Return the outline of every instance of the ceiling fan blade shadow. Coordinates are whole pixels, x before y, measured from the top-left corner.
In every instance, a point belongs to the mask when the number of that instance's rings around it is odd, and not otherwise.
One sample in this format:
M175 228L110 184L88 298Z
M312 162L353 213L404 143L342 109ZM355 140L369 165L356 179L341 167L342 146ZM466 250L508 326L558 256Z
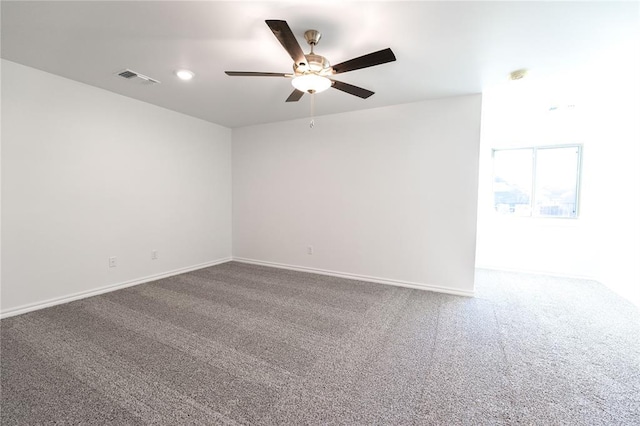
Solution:
M390 62L395 61L396 57L390 48L382 50L358 57L333 66L334 74L342 73L374 66Z
M275 36L291 57L296 64L306 64L306 58L292 31L286 21L280 20L265 20L266 24L270 27Z
M299 101L304 94L305 92L295 89L293 91L286 100L286 102L295 102Z
M331 80L332 82L332 87L336 89L358 97L365 99L371 96L375 93L366 89L352 85L350 84L335 80Z
M234 71L225 71L225 75L226 74L230 76L253 76L276 77L289 77L292 75L290 74L283 73L261 72L254 72Z

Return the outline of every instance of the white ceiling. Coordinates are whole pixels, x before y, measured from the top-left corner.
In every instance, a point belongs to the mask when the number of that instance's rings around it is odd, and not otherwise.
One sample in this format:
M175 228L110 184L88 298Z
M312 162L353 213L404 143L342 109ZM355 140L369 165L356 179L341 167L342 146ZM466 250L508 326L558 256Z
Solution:
M318 29L324 34L316 51L334 64L390 46L397 58L396 62L338 75L337 79L374 91L375 95L365 100L332 89L316 96L316 114L320 115L478 92L505 79L511 70L527 67L540 76L582 67L612 46L638 36L639 2L393 2L281 1L277 2L83 1L60 2L2 1L2 54L3 58L229 127L236 127L306 117L310 111L309 94L298 103L284 103L292 89L289 79L264 77L228 77L224 70L246 71L291 72L291 60L265 23L265 19L282 19L288 22L304 50L308 50L302 35L306 29ZM113 75L126 67L161 81L161 85L139 85ZM195 71L195 80L180 82L172 73L181 67Z

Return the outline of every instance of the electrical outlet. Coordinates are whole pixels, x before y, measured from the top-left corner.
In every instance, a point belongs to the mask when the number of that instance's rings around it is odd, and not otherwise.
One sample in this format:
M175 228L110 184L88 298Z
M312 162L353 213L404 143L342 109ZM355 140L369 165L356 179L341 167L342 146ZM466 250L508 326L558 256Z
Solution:
M158 251L156 250L152 250L151 253L151 259L153 260L157 260L158 258Z
M114 255L113 257L109 257L109 268L113 268L117 266L117 259Z
M313 246L308 246L307 249L307 254L309 255L313 255Z

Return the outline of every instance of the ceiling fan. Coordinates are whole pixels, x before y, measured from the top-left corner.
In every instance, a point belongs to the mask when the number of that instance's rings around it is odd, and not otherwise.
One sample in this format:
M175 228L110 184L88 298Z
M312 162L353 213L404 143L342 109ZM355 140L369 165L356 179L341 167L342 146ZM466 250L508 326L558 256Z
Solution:
M286 102L296 102L307 92L311 94L318 93L331 87L358 97L365 99L374 94L372 91L329 78L330 76L395 61L395 56L390 48L385 49L365 55L331 66L329 61L324 57L314 53L314 48L318 43L322 34L316 30L309 30L304 33L305 39L310 46L310 54L304 54L287 22L282 20L265 20L266 23L293 60L293 73L225 71L228 76L255 76L292 78L292 83L294 90L286 100Z

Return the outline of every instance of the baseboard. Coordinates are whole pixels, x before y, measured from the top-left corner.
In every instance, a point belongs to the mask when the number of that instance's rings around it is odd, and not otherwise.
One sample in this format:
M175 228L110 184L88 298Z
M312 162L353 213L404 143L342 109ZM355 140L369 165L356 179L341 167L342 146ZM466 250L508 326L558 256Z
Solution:
M405 281L368 276L328 270L284 264L237 257L229 257L182 268L133 280L106 286L91 290L75 293L69 295L8 309L0 312L0 319L6 318L90 297L145 283L228 262L233 260L238 262L318 274L354 280L364 281L436 292L468 297L473 297L473 291L465 291L452 289L445 287Z
M37 310L42 309L61 304L106 293L133 286L188 272L195 270L217 265L231 261L231 257L220 259L174 270L137 279L110 285L91 290L76 293L69 295L17 307L0 312L0 319L18 315Z
M474 297L474 291L455 290L447 287L390 279L355 274L315 268L298 266L238 257L233 257L232 260L237 262L265 266L298 271L330 276L354 280L370 282L430 291L468 297Z
M510 268L498 267L482 265L477 265L475 269L489 270L493 271L506 272L518 273L536 275L540 275L552 277L575 279L595 281L599 281L599 279L593 276L570 274L565 274L548 272L531 270L516 268Z

